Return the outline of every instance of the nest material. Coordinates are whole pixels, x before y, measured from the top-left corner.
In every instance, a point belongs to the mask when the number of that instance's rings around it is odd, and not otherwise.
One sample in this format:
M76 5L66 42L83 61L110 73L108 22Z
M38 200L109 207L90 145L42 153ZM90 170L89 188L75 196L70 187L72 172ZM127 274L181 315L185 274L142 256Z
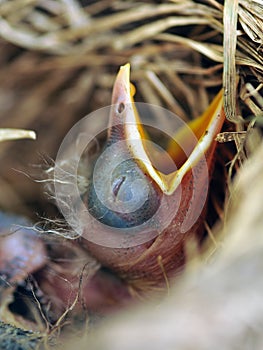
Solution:
M0 28L1 42L0 74L2 84L0 90L0 127L31 129L37 132L38 138L37 142L27 141L7 142L1 144L0 156L3 164L0 175L0 204L2 209L24 213L32 217L38 212L47 214L52 211L42 193L42 187L28 178L28 174L35 178L41 170L33 168L29 169L28 165L44 163L42 157L54 158L63 137L75 122L91 111L109 104L114 77L120 65L130 62L132 67L132 79L137 89L137 100L164 106L186 120L196 117L203 112L214 95L223 85L225 96L225 108L228 119L235 122L235 131L223 133L217 137L220 142L234 141L238 151L235 159L242 163L251 149L255 148L255 136L247 138L255 124L262 120L262 107L263 68L262 49L263 6L260 0L225 1L224 7L218 0L133 1L118 1L104 0L100 1L50 0L15 0L0 2ZM239 233L238 219L234 219L236 227L226 226L226 234ZM235 251L244 245L234 245L234 239L226 242L226 250ZM183 306L187 301L184 296L187 286L178 294ZM232 215L226 204L221 216ZM115 324L116 339L122 339L118 331L120 324ZM125 344L135 348L132 335ZM160 320L166 320L167 309L163 308ZM155 315L146 311L146 318L156 319ZM137 334L131 320L127 325ZM192 303L198 308L199 300L193 298ZM217 265L211 265L211 274L217 270ZM177 321L180 309L175 315L172 324ZM236 215L246 216L242 208ZM200 294L207 285L201 282ZM216 297L211 288L208 292L211 297ZM171 296L169 308L175 307ZM251 162L258 162L258 158L252 158ZM156 323L158 331L163 325ZM211 235L217 250L218 244ZM137 321L143 314L136 314ZM240 237L245 238L244 229ZM226 259L223 253L220 261ZM252 251L258 246L251 246ZM260 283L255 287L261 289ZM177 340L171 338L175 345ZM199 273L197 268L194 277Z
M1 349L6 350L30 350L39 349L40 341L42 340L40 334L36 334L30 331L26 331L12 326L11 325L0 322L0 341Z
M1 126L34 129L38 135L38 140L33 147L31 142L21 142L19 146L7 143L1 146L1 158L6 167L1 167L1 188L0 204L4 209L31 214L37 206L40 212L48 212L47 204L42 194L42 187L33 183L21 171L36 177L37 169L28 169L28 165L43 163L41 156L54 158L63 136L76 121L91 111L109 104L113 80L119 66L129 61L132 66L132 79L137 89L137 100L164 106L184 119L194 118L204 111L209 101L222 84L222 70L225 93L225 106L228 119L239 121L250 113L254 115L260 114L260 107L252 95L261 91L263 66L262 53L262 5L260 1L226 1L225 6L216 0L198 1L140 1L86 1L64 0L55 1L29 0L10 1L2 1L0 5L0 16L1 54L0 70L2 86L0 90L1 110ZM236 75L240 77L241 85L236 93ZM239 122L237 131L243 131L243 125ZM250 112L243 112L246 104ZM235 97L239 97L237 109Z

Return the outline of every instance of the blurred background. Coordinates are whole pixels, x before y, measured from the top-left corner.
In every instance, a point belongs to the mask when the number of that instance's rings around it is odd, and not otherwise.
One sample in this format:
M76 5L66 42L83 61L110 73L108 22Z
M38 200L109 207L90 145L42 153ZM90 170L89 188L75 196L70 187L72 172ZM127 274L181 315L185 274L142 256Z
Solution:
M110 104L113 83L120 66L129 62L131 66L131 80L137 89L135 100L163 106L186 120L195 118L202 113L219 90L224 87L224 103L227 117L234 123L227 122L221 141L231 141L231 147L226 147L226 142L219 145L217 153L221 165L215 173L212 184L214 199L210 199L218 216L222 219L225 213L223 207L224 193L226 186L230 160L234 159L233 166L242 164L253 148L256 134L245 144L248 131L262 128L263 48L263 6L261 1L255 0L224 1L218 0L125 0L102 0L98 1L78 0L1 0L0 8L0 128L20 128L34 130L37 134L37 140L6 141L0 144L0 208L5 211L25 215L35 221L42 217L51 217L57 214L55 206L46 195L43 180L47 178L47 169L52 165L61 142L69 129L80 119L92 111ZM246 220L241 212L243 231L258 226ZM249 177L243 188L239 202L245 203L243 193L256 176ZM238 232L239 217L231 231ZM233 256L231 249L237 253L237 249L230 246L229 262ZM231 282L236 274L224 274ZM244 210L245 214L255 199L251 200ZM237 283L235 292L242 290ZM214 327L221 330L217 322ZM261 177L256 184L260 187ZM263 173L256 168L256 174ZM215 296L213 288L210 296ZM233 293L233 301L238 300ZM193 305L201 305L198 300ZM260 288L256 291L262 295Z
M110 104L113 81L120 65L130 62L132 71L131 78L137 89L136 100L164 106L186 120L196 117L204 111L209 102L222 85L222 73L224 73L224 86L231 87L232 95L236 88L233 73L241 78L237 96L231 96L230 113L245 116L260 114L260 106L248 90L247 83L252 84L250 89L260 91L262 83L262 3L244 0L239 1L238 7L230 1L226 1L225 10L220 0L114 1L109 0L95 1L58 0L2 0L0 4L0 127L23 128L37 131L37 141L2 142L0 150L0 207L4 210L25 214L35 218L35 213L47 215L55 209L48 203L41 184L34 181L43 177L46 162L52 163L63 137L75 122L93 110ZM234 10L238 15L236 24L232 16ZM239 130L245 129L240 123ZM225 43L222 37L225 30Z
M35 181L45 178L45 170L55 157L59 146L64 136L74 123L92 111L110 104L113 82L120 65L131 62L131 79L136 87L136 101L143 101L163 106L187 120L196 117L203 112L211 99L222 85L223 49L223 7L220 1L131 1L24 0L13 0L0 2L0 82L0 127L33 129L37 134L37 141L25 140L1 143L0 152L0 207L4 210L25 214L36 220L36 214L47 216L54 212L54 208L47 199L42 184ZM240 69L256 81L256 73L244 66ZM249 40L248 35L243 31L241 40ZM240 4L240 11L247 10ZM253 40L251 45L258 45Z

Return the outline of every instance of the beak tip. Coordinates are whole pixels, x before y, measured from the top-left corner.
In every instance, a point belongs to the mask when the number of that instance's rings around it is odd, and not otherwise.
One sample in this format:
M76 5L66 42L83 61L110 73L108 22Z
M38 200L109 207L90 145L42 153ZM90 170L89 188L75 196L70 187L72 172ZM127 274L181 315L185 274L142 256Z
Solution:
M116 79L116 82L120 81L121 82L129 85L130 83L130 63L128 63L120 67L120 69Z
M130 63L128 63L122 66L121 66L116 79L115 81L112 98L112 103L115 104L121 101L125 102L129 102L130 100Z
M126 63L126 64L120 67L120 71L130 72L130 63Z

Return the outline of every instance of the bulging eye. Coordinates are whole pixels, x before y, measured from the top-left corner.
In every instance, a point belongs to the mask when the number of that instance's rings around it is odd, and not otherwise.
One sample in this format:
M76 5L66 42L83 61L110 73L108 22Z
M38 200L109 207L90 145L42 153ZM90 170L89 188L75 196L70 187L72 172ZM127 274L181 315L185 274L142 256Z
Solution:
M133 159L128 159L121 162L111 172L111 167L109 163L105 161L100 163L96 170L96 174L93 173L93 179L97 173L99 177L96 182L92 181L88 189L85 203L88 208L90 214L102 223L109 226L119 228L131 228L142 224L151 218L155 214L159 207L162 195L160 190L156 184L143 172L139 166L137 161Z

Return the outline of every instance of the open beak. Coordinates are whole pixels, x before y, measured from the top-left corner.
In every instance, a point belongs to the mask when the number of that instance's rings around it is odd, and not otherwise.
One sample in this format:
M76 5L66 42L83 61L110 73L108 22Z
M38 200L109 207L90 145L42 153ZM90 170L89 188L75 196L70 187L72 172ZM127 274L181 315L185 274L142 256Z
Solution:
M182 127L177 131L172 140L169 141L166 149L162 151L151 148L148 141L149 137L142 124L134 103L133 96L135 92L135 88L130 84L130 65L128 64L121 67L116 79L113 90L112 101L112 108L109 122L108 141L109 144L119 141L125 141L126 151L135 159L137 163L158 186L164 194L172 195L175 191L188 171L192 169L204 155L210 154L210 148L215 143L214 139L221 128L224 121L224 114L222 110L222 91L220 91L208 108L201 116ZM176 170L170 172L165 170L164 158L168 154L176 164L181 164ZM189 150L187 157L180 147L181 143L187 144L187 136L190 132L195 138L196 142L190 141L187 146ZM158 168L158 162L162 165ZM167 163L167 169L169 168Z
M153 284L163 283L164 275L172 275L185 261L184 251L186 239L201 236L206 208L209 177L213 167L213 156L216 144L215 137L221 129L225 118L222 106L222 92L219 93L203 115L187 124L168 111L157 106L134 104L133 97L135 90L130 83L130 64L121 67L114 84L106 144L97 160L85 199L91 218L87 224L85 233L90 234L91 239L87 238L86 243L91 253L104 265L119 273L123 279L129 278L139 289L144 280L149 281ZM168 118L163 114L170 113ZM163 127L169 122L168 128Z

